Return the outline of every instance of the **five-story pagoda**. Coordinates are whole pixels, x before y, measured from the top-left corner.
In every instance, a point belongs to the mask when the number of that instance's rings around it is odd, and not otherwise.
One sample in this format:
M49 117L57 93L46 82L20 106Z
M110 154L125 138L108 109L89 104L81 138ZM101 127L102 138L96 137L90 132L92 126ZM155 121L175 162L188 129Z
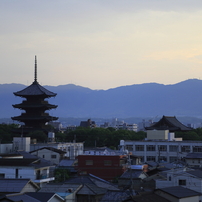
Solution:
M43 131L47 133L47 123L50 121L56 120L59 118L48 115L50 114L45 111L52 109L57 108L57 105L49 104L45 99L52 97L55 97L57 94L50 91L40 85L37 80L37 60L35 55L35 64L34 81L31 85L20 91L14 93L15 96L18 96L26 99L21 102L23 103L13 105L14 108L17 108L25 111L19 116L11 117L13 121L14 120L24 123L23 128L19 129L20 131L17 132L23 131L23 133L27 133L35 131Z

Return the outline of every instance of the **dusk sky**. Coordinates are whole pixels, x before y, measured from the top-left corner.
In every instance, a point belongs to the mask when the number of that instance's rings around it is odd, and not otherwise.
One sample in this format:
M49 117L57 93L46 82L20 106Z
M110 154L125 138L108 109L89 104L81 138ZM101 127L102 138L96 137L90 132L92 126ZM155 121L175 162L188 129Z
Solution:
M196 0L79 0L27 0L0 0L0 61L0 84L9 83L18 83L29 85L34 81L34 61L35 55L37 55L38 67L38 80L41 85L48 85L57 86L71 83L93 89L107 89L121 86L154 82L164 84L172 84L193 78L202 79L202 0Z

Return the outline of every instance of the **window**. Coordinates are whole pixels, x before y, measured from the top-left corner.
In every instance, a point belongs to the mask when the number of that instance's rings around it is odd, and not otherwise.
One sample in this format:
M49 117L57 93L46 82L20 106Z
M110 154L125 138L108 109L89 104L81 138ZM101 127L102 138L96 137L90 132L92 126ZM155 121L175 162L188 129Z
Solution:
M129 151L133 151L133 146L131 145L126 145L126 149Z
M159 145L158 147L159 151L167 151L167 145Z
M181 146L181 152L190 152L190 146Z
M155 156L148 156L146 157L147 161L154 161L155 162L156 161Z
M156 149L155 150L155 145L147 145L147 151L155 151Z
M1 179L5 178L5 174L4 173L0 173L0 179Z
M163 156L159 156L159 158L158 158L160 162L166 162L167 161L167 157Z
M111 166L112 165L112 161L110 160L104 160L104 166Z
M42 155L42 158L45 158L45 155Z
M193 148L193 152L202 152L202 146L194 146Z
M51 158L55 159L56 157L56 155L51 155Z
M86 165L93 165L93 160L86 160Z
M170 164L171 163L177 161L177 157L175 156L170 156L169 159Z
M144 156L139 156L140 160L140 162L144 162Z
M15 173L15 178L18 178L19 172L18 168L16 168Z
M178 146L176 145L170 145L169 147L169 151L172 152L177 152L178 150Z
M169 180L170 182L172 178L170 177L172 176L169 176Z
M144 151L144 145L136 145L135 147L136 151Z
M179 180L178 184L182 186L186 186L186 180Z

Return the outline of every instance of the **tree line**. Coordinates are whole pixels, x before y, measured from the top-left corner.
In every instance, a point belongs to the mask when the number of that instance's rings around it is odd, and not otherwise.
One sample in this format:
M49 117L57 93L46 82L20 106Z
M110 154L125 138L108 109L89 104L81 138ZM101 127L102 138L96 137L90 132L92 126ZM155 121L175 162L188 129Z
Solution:
M84 142L84 147L101 147L105 146L109 147L113 149L117 149L118 145L120 144L120 140L144 140L146 137L146 132L142 131L137 132L121 129L117 130L111 127L107 128L88 128L78 127L74 130L67 130L63 132L55 131L55 138L57 142ZM17 128L19 126L15 124L0 124L0 143L10 143L13 141L13 137L16 137L17 135L13 133L13 129ZM181 137L184 139L182 140L202 141L202 128L197 128L187 132L175 132L175 137ZM40 131L35 131L28 134L24 135L25 136L31 137L31 139L37 139L37 142L47 142L48 138L44 132Z

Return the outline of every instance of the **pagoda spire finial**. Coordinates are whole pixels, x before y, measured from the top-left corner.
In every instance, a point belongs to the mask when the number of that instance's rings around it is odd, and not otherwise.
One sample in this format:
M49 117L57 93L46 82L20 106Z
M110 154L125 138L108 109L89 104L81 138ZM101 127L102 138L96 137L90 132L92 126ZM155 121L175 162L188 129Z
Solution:
M37 58L35 54L35 68L34 77L34 81L37 82Z

